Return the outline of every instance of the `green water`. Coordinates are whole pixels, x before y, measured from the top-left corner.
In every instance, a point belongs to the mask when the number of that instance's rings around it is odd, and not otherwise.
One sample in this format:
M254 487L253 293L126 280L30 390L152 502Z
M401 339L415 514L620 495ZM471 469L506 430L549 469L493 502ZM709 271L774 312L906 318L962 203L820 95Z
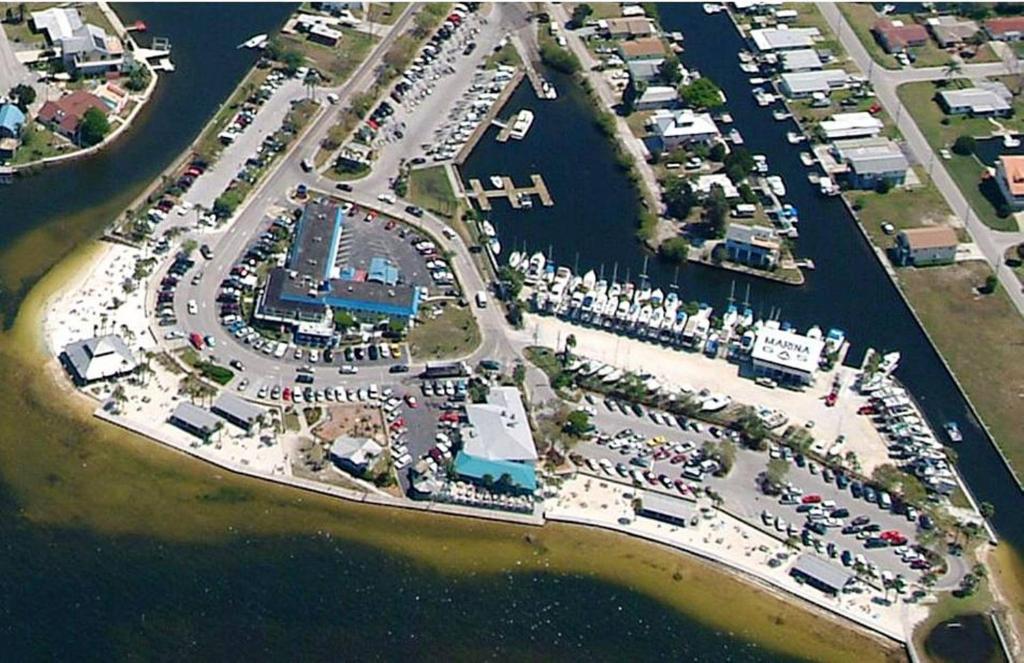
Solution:
M191 140L252 59L233 47L252 34L272 29L290 8L281 6L148 5L121 8L126 19L145 18L154 34L171 36L178 71L166 80L142 124L103 156L53 170L0 191L0 287L8 329L0 339L0 645L4 660L219 659L323 659L408 657L639 660L873 660L896 656L891 650L676 554L622 538L569 527L534 529L361 507L232 476L96 422L88 416L89 406L66 394L54 363L39 352L38 318L47 297L91 257L90 239Z

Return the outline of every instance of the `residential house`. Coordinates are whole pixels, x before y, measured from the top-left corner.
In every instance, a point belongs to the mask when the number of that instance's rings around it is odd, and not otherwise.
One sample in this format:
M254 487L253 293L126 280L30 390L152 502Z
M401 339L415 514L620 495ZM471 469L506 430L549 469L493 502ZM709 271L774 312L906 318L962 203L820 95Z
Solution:
M881 120L867 112L835 113L830 119L820 122L819 130L826 141L833 141L838 139L868 137L876 136L880 134L884 126Z
M815 42L821 35L817 28L791 28L784 26L779 27L754 29L750 31L750 38L759 52L780 52L812 48Z
M849 74L841 69L830 69L828 70L787 73L781 75L780 88L784 95L793 99L807 98L819 93L829 95L833 90L844 89L849 85L851 78Z
M924 266L954 263L958 238L955 230L947 226L931 226L933 227L914 228L901 231L898 235L895 249L898 263L902 265Z
M138 362L122 338L114 333L103 336L90 338L68 344L60 355L60 359L76 384L84 385L125 375L135 370L138 366Z
M334 47L341 41L343 34L341 31L323 24L318 24L311 26L308 32L308 40L330 47Z
M996 18L985 21L983 25L984 30L990 39L1000 41L1019 41L1024 39L1024 16L1017 16L1013 17Z
M1007 204L1011 210L1018 211L1024 210L1024 156L1001 155L996 164L996 180L1000 190Z
M332 443L329 454L331 459L339 468L356 476L364 476L367 472L375 470L384 455L384 449L379 443L372 439L359 437L341 436Z
M781 243L774 229L766 226L750 226L733 223L726 228L725 245L728 259L732 262L763 269L773 269L778 263L781 252Z
M653 36L655 32L650 20L644 17L623 17L621 18L610 18L599 22L599 30L609 38L614 39L633 39Z
M964 89L948 90L941 91L936 95L938 102L943 109L945 113L952 115L969 115L973 117L1007 117L1013 114L1012 95L1008 88L1001 82L993 81L980 81L973 87Z
M783 52L781 56L781 67L784 72L800 72L817 71L823 69L823 63L817 51L811 48L800 49Z
M665 47L661 40L656 37L644 37L619 43L619 53L621 58L626 62L637 60L643 60L664 59L667 54Z
M708 113L698 113L690 109L675 111L662 109L656 111L649 121L649 125L662 151L670 151L682 146L696 143L708 144L720 139L721 135L716 124Z
M887 18L877 20L871 30L878 41L888 53L892 54L904 52L910 48L924 46L928 40L928 30L922 25L915 23L905 24L900 21L894 21Z
M21 134L26 118L20 108L13 104L8 103L0 105L0 138L18 138Z
M664 58L656 59L634 60L627 63L627 69L631 78L635 82L649 83L653 81L660 80L660 68L664 61Z
M672 108L678 105L679 97L677 89L672 86L651 85L647 87L634 104L635 109L639 111L644 111L668 108Z
M41 108L36 119L41 123L52 130L73 140L77 139L77 132L80 124L86 112L93 108L97 109L105 115L109 115L109 108L101 99L86 90L77 90L55 101L47 101Z
M907 158L897 144L885 137L860 138L833 142L832 149L838 161L847 165L845 179L851 188L862 189L875 189L882 181L892 186L900 186L904 184L909 163Z
M726 174L721 172L712 174L703 174L694 179L691 184L693 192L702 198L709 196L713 188L717 187L721 189L724 195L727 200L733 200L741 197L737 186Z
M978 32L980 28L975 21L964 19L951 15L926 18L925 25L941 48L947 48L959 45L973 38Z
M77 9L72 7L52 7L45 10L31 13L30 18L31 27L35 33L42 33L50 44L56 46L64 39L72 37L75 31L83 26L83 22Z
M128 70L134 61L130 52L126 52L120 39L115 35L108 35L102 27L84 22L78 10L72 7L53 7L43 11L31 13L31 24L36 32L43 33L50 44L54 47L59 47L63 64L69 73L87 76L105 74L109 72L122 72Z

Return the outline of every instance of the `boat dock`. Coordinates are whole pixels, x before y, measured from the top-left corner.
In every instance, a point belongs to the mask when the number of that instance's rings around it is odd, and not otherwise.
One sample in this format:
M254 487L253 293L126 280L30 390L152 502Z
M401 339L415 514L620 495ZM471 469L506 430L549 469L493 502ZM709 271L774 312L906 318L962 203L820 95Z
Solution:
M502 121L494 120L493 124L501 129L500 130L496 138L497 142L503 143L507 142L510 137L514 123L513 121Z
M524 76L523 69L517 69L511 80L506 85L499 96L488 110L484 118L479 123L474 131L455 157L453 163L458 166L464 162L482 137L494 122L497 114L505 105L518 87Z
M521 57L526 76L529 80L534 91L538 99L544 99L548 98L543 86L544 84L544 79L537 70L535 64L535 55L538 60L540 55L536 50L527 48L526 44L520 39L517 33L512 36L512 41Z
M497 189L485 189L479 179L470 179L469 183L471 191L467 193L467 197L475 200L481 211L487 212L492 209L491 198L507 198L513 209L521 209L526 207L521 200L521 196L538 196L542 205L549 208L555 204L541 175L535 174L530 176L533 185L525 187L516 187L510 177L502 177L502 187Z

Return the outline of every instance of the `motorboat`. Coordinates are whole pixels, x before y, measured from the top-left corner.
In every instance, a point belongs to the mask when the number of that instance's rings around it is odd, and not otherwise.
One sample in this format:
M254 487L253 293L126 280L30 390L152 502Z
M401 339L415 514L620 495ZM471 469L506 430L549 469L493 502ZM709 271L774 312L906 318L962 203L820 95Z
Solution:
M745 142L741 134L738 130L734 128L729 131L727 135L728 140L735 145L741 145Z
M533 202L530 195L524 192L520 192L518 195L518 201L520 206L525 209L529 209L533 207Z
M496 237L496 231L494 227L488 220L483 220L481 224L482 229L486 237L491 238Z
M1002 142L1005 148L1016 148L1021 146L1022 141L1011 134L1004 134Z
M499 240L496 238L491 238L488 243L493 255L498 256L501 252L501 246Z
M492 175L488 178L492 186L497 189L501 189L504 188L504 184L503 177L499 175Z
M798 144L805 141L806 137L798 132L794 131L790 131L786 133L787 141L791 144Z
M523 109L518 114L513 122L510 132L510 137L517 140L523 139L531 127L534 121L534 113L528 109Z
M814 158L811 152L804 151L800 153L800 159L803 165L808 167L813 166L814 162Z
M784 121L789 119L793 116L789 112L783 109L777 109L772 112L773 119L776 121Z
M959 443L963 441L963 436L956 421L948 421L944 427L946 432L950 440L955 443Z
M772 175L765 178L766 183L773 194L780 197L786 195L786 188L783 179L777 175Z
M702 8L705 14L710 15L719 13L725 9L725 7L718 3L703 3Z
M524 258L524 253L517 251L513 251L509 257L509 266L514 269L518 269L523 262Z

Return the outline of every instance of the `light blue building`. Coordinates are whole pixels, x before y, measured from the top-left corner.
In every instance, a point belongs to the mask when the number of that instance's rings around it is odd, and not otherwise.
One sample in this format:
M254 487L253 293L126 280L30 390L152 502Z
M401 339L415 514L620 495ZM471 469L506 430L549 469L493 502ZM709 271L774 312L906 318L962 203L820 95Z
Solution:
M0 138L19 138L26 120L24 113L18 107L13 104L4 104L0 106Z

